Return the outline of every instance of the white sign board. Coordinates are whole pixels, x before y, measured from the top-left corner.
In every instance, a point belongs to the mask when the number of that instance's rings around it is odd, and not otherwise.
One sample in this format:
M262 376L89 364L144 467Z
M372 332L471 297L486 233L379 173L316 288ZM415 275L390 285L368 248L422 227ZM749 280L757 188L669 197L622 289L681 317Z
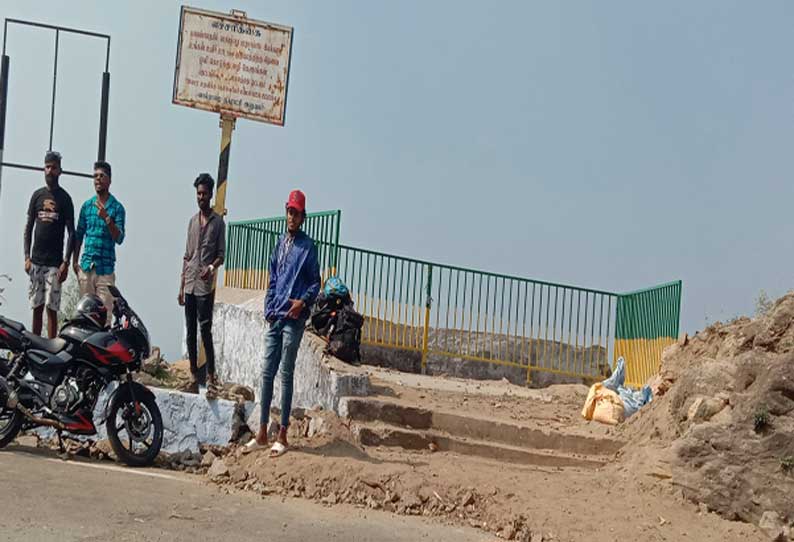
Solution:
M231 114L236 116L283 126L285 114L293 29L239 16L208 11L182 6L173 93L173 103L214 112Z

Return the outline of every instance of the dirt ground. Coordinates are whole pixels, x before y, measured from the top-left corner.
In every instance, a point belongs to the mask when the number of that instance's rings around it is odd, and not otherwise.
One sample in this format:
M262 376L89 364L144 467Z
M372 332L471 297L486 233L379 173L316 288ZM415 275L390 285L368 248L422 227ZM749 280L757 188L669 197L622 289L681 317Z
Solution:
M155 469L128 469L111 463L86 460L61 461L49 450L38 450L28 446L12 445L0 452L0 484L5 494L14 498L4 498L0 534L0 542L256 542L268 541L289 542L325 541L334 542L406 542L448 540L459 542L490 542L493 537L476 529L441 525L426 518L401 516L343 505L328 507L303 499L264 497L248 492L237 492L229 496L224 488L208 483L204 477Z
M508 540L544 540L575 541L588 539L623 540L640 537L646 540L766 540L765 536L749 524L727 521L686 500L663 466L647 470L636 470L619 462L599 470L545 468L515 465L439 452L409 452L391 448L360 448L341 420L327 414L316 414L325 418L325 433L313 438L293 439L291 452L272 460L265 451L245 455L234 449L209 470L208 475L213 481L231 489L312 499L330 505L345 503L402 514L430 516L447 523L477 527Z
M582 420L580 413L588 388L578 385L561 385L535 391L503 382L481 382L406 374L366 367L377 393L391 402L571 434L608 437L628 443L600 469L525 466L441 452L359 446L347 421L325 412L309 412L291 428L291 449L285 456L270 460L266 451L244 455L237 446L212 451L199 466L190 467L230 492L245 491L311 499L329 506L344 504L402 514L427 516L449 524L476 527L503 539L527 541L628 540L794 540L790 525L794 518L794 294L781 298L765 317L715 325L665 351L659 378L654 382L655 400L626 422L614 428Z
M410 516L419 516L451 526L474 527L496 538L528 542L596 540L619 541L638 538L649 541L676 540L762 541L769 537L750 524L726 520L687 499L672 478L672 465L664 462L656 451L639 461L635 455L622 454L603 469L537 467L513 464L428 450L415 452L394 448L359 446L347 422L328 412L311 412L294 422L290 431L291 450L281 458L270 459L266 450L244 455L238 445L208 450L203 457L192 457L166 463L168 467L204 475L207 481L227 493L254 493L268 497L303 498L331 507L344 505ZM530 397L520 388L504 383L489 383L506 391L496 398L491 387L482 395L396 385L382 381L401 396L398 400L421 401L420 395L433 394L433 405L446 408L465 402L464 410L513 418L531 414L539 424L571 424L574 431L616 431L605 426L585 423L580 417L582 393L581 386L564 386Z

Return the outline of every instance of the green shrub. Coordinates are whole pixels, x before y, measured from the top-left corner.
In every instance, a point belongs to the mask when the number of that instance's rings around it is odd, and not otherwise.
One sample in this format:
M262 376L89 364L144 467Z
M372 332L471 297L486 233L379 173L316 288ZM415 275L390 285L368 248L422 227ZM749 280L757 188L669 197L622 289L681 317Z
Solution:
M754 428L756 432L760 432L767 428L770 424L771 420L770 415L766 406L762 404L756 411L753 418Z

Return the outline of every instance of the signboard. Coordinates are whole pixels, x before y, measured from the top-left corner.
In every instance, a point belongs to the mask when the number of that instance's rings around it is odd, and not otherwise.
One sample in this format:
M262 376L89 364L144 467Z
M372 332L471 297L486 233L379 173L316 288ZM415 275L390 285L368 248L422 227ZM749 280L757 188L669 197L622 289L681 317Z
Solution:
M219 13L182 6L173 93L173 103L214 112L222 113L278 125L284 125L293 29L247 18L243 15Z

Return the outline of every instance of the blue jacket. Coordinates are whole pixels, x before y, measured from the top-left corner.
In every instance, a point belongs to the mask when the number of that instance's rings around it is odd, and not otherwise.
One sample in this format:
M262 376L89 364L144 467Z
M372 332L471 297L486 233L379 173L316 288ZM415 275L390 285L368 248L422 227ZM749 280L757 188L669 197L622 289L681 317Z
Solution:
M317 249L312 239L300 230L295 236L292 247L285 260L279 267L280 256L285 248L285 242L288 234L283 234L279 239L271 257L270 266L270 278L265 303L265 317L268 322L284 319L291 306L290 299L302 299L306 305L301 316L306 319L310 313L310 308L319 293L321 282Z

